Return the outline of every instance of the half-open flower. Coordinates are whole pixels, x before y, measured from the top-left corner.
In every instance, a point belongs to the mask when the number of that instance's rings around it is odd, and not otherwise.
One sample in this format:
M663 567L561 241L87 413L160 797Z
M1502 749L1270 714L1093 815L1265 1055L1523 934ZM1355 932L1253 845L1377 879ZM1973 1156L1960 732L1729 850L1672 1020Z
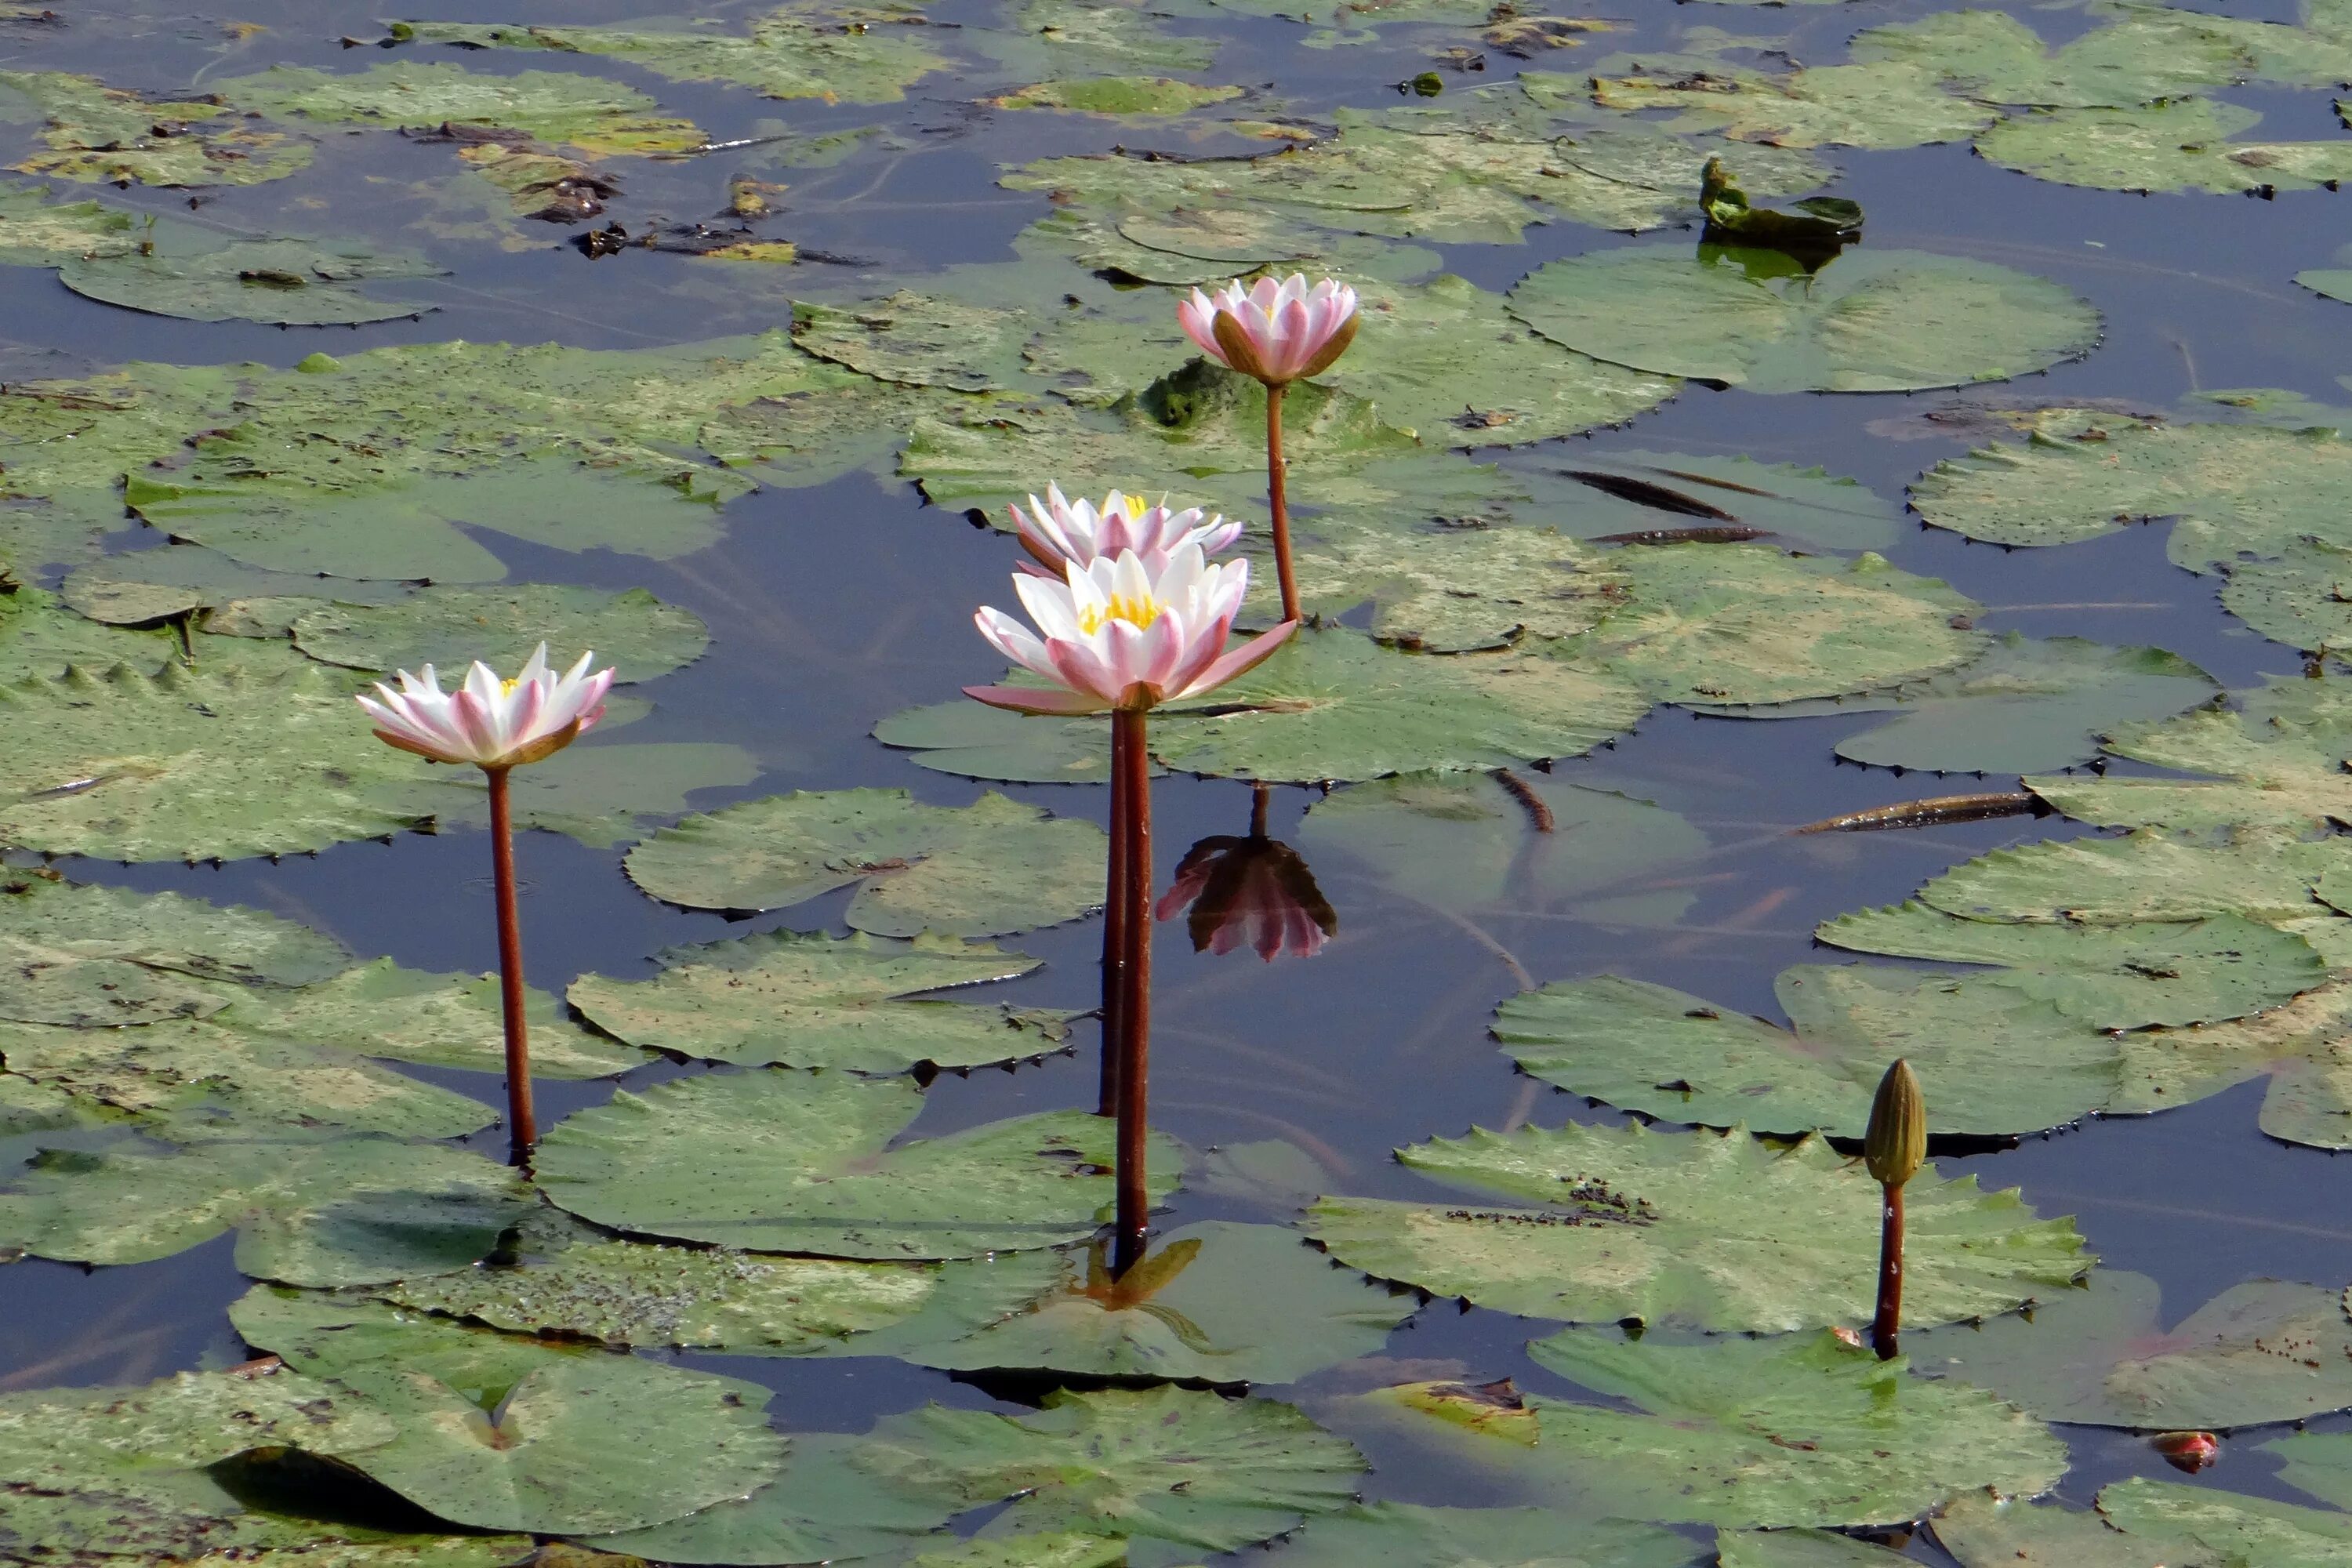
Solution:
M612 668L589 673L593 654L585 654L560 678L551 671L542 642L517 678L504 680L486 664L476 660L459 689L444 693L433 666L424 666L419 675L398 671L399 690L377 684L378 700L362 696L355 699L374 723L376 735L387 743L434 761L499 769L539 761L562 748L602 717L605 696L615 677Z
M1024 572L1059 579L1070 563L1084 567L1096 560L1132 551L1142 558L1147 572L1156 574L1164 570L1173 553L1186 544L1198 544L1205 553L1220 552L1239 538L1243 525L1218 518L1205 519L1201 508L1172 510L1163 503L1150 505L1138 497L1113 490L1098 508L1083 497L1073 503L1051 482L1044 501L1032 493L1027 511L1015 502L1009 508L1022 544L1037 564L1023 563Z
M982 635L1007 658L1060 689L1002 686L966 687L967 694L992 705L1031 713L1076 714L1113 710L1139 710L1213 689L1262 662L1296 627L1288 621L1228 651L1225 644L1247 588L1246 561L1209 565L1197 543L1177 548L1163 569L1152 574L1134 551L1066 568L1063 581L1016 574L1013 582L1037 630L988 606L974 617Z
M1272 386L1322 374L1347 349L1358 328L1358 295L1352 288L1326 278L1310 286L1302 273L1283 280L1262 278L1247 290L1236 280L1212 296L1196 289L1177 306L1179 323L1201 351L1215 361Z

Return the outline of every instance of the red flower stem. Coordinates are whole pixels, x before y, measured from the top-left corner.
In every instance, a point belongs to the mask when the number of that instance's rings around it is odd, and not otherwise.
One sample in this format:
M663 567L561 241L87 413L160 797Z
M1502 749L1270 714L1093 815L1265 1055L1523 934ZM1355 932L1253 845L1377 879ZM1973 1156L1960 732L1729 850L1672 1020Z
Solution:
M1117 1146L1117 1240L1120 1268L1141 1254L1150 1212L1147 1176L1148 1085L1151 864L1150 784L1145 710L1120 710L1114 714L1114 792L1126 797L1123 807L1114 807L1125 831L1116 854L1127 862L1126 892L1128 902L1125 962L1120 973Z
M1266 386L1268 475L1271 519L1283 619L1291 622L1301 618L1291 553L1286 489L1286 463L1283 452L1281 412L1286 384L1273 384Z
M1901 1306L1905 1218L1902 1186L1886 1184L1883 1189L1882 1244L1876 1308L1873 1327L1873 1347L1881 1360L1893 1359L1896 1354Z
M486 767L488 788L499 957L511 1164L526 1168L537 1139L529 1064L524 984L513 858L509 769Z
M1267 837L1267 826L1271 795L1271 786L1264 783L1254 783L1252 816L1250 837L1262 839Z
M1130 900L1127 817L1130 805L1119 774L1120 749L1118 718L1114 715L1111 799L1102 963L1101 1055L1097 1115L1108 1118L1118 1115L1124 989Z

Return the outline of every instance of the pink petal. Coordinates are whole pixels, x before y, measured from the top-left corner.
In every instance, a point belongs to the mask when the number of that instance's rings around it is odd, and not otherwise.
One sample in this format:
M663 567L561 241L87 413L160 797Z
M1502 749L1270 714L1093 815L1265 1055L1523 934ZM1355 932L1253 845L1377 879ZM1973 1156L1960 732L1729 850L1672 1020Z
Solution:
M1251 669L1269 657L1298 627L1297 621L1286 621L1223 655L1181 690L1169 695L1178 697L1191 697L1213 690Z
M1085 694L1056 689L1035 689L992 685L962 688L966 695L992 706L1028 714L1069 716L1104 711L1111 704Z

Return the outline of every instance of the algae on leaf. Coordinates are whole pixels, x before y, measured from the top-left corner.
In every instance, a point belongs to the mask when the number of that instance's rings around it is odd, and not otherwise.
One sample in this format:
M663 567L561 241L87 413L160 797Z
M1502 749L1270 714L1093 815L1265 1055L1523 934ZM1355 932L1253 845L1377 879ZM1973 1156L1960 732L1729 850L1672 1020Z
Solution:
M1794 148L1849 146L1877 150L1902 149L1964 139L2000 119L1996 111L1943 91L1935 72L1906 61L1886 60L1809 68L1780 77L1709 58L1693 63L1684 57L1615 56L1595 63L1591 82L1592 100L1604 108L1622 110L1678 110L1678 117L1664 123L1673 132L1719 133L1733 140Z
M655 99L618 82L582 74L531 70L498 74L473 71L453 63L394 59L356 73L336 73L282 64L253 75L226 79L215 86L233 104L271 114L339 123L399 127L476 126L521 133L536 141L562 144L591 155L692 152L706 138L692 122L659 115Z
M996 1122L936 1138L893 1142L921 1110L922 1095L909 1081L768 1068L676 1080L575 1113L546 1133L536 1163L542 1190L563 1209L619 1230L757 1250L892 1259L947 1258L1055 1245L1088 1235L1110 1197L1110 1122L1088 1114L1063 1110ZM1166 1138L1156 1140L1150 1163L1155 1194L1172 1189L1182 1157Z
M1243 88L1203 85L1161 77L1128 76L1070 78L1045 81L984 100L992 107L1010 110L1054 110L1118 117L1170 118L1243 95Z
M2352 784L2345 763L2352 755L2352 704L2333 682L2273 679L2267 686L2242 694L2240 711L2206 708L2156 723L2117 724L2105 737L2104 749L2111 754L2207 778L2068 774L2028 778L2026 786L2066 816L2104 826L2164 827L2184 832L2250 826L2311 832L2352 820Z
M1311 1521L1281 1548L1286 1568L1715 1568L1715 1551L1662 1526L1610 1519L1586 1519L1539 1508L1453 1508L1380 1501Z
M41 138L47 148L13 166L23 172L80 181L178 186L256 184L291 175L310 163L310 145L278 132L254 129L215 102L159 100L105 86L93 77L52 71L0 70L0 120L45 121Z
M443 270L414 256L379 254L358 246L297 239L269 239L225 243L210 234L193 243L174 243L183 231L176 226L161 234L152 247L124 254L69 258L59 262L59 278L66 287L88 298L143 312L200 321L248 321L275 325L354 325L421 315L438 307L430 302L381 301L354 285L376 279L410 279L439 276Z
M905 790L862 789L772 796L687 819L636 846L625 863L630 879L651 897L693 908L751 910L787 908L844 887L857 889L844 917L854 929L883 936L911 937L926 930L958 937L998 935L1060 923L1100 908L1102 831L1088 822L1054 816L991 792L968 807L948 808L916 803Z
M2178 1554L2176 1542L2186 1542L2189 1561L2210 1561L2256 1568L2338 1568L2352 1562L2352 1525L2340 1511L2313 1509L2222 1490L2135 1477L2102 1489L2097 1505L2108 1522L2132 1537L2149 1539ZM2271 1446L2294 1455L2298 1444L2308 1453L2326 1447L2317 1434L2304 1434ZM2290 1463L2290 1471L2307 1468Z
M1814 1135L1779 1149L1739 1131L1678 1134L1570 1126L1499 1134L1475 1128L1465 1140L1435 1140L1397 1152L1406 1166L1502 1204L1423 1205L1327 1196L1311 1207L1305 1228L1336 1257L1370 1274L1523 1316L1765 1333L1869 1318L1873 1279L1853 1261L1878 1211L1877 1184ZM2013 1192L1980 1194L1972 1176L1945 1183L1922 1176L1912 1183L1906 1307L1909 1322L1945 1322L2010 1310L2076 1279L2091 1266L2071 1221L2036 1219Z
M2237 104L2190 96L2127 108L2091 108L2037 110L1999 122L1977 137L1977 150L1987 160L2040 179L2101 189L2144 192L2273 193L2331 186L2352 174L2352 146L2339 141L2259 142L2232 140L2260 121L2259 112Z
M520 667L539 644L548 645L551 666L560 670L593 647L598 668L614 667L621 683L639 682L670 672L699 658L709 644L709 630L699 617L638 587L616 594L572 585L531 584L503 587L429 587L385 605L331 602L293 620L293 642L304 653L325 663L384 674L436 665L452 686L461 679L469 662L478 659L501 671Z
M1849 49L1856 62L1899 61L1921 68L1966 96L1996 105L2126 108L2242 81L2253 71L2254 62L2238 45L2202 25L2208 18L2183 11L2167 13L2149 8L2085 32L2056 48L2049 48L2030 26L2002 11L1970 9L1937 13L1914 22L1872 27L1854 36Z

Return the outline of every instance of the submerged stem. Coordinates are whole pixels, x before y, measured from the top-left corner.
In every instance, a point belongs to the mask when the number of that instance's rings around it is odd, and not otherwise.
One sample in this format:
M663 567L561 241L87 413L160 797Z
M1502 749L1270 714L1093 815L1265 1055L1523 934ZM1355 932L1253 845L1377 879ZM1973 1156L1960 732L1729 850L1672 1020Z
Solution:
M1253 799L1250 836L1254 838L1264 838L1267 837L1272 786L1264 783L1252 783Z
M1119 970L1116 1156L1118 1266L1122 1269L1142 1252L1150 1208L1147 1176L1148 1088L1151 864L1150 783L1145 710L1123 709L1113 715L1113 795L1125 799L1113 809L1124 830L1113 859L1125 861L1125 960Z
M1291 554L1286 489L1286 461L1283 454L1281 412L1286 384L1278 384L1266 385L1266 433L1270 511L1283 620L1296 621L1301 618Z
M524 984L513 858L509 769L485 768L488 785L509 1110L511 1163L526 1168L537 1137L529 1065Z
M1872 1345L1880 1360L1891 1360L1896 1355L1901 1306L1905 1218L1902 1184L1885 1184L1883 1190L1882 1245L1876 1307L1872 1333Z

